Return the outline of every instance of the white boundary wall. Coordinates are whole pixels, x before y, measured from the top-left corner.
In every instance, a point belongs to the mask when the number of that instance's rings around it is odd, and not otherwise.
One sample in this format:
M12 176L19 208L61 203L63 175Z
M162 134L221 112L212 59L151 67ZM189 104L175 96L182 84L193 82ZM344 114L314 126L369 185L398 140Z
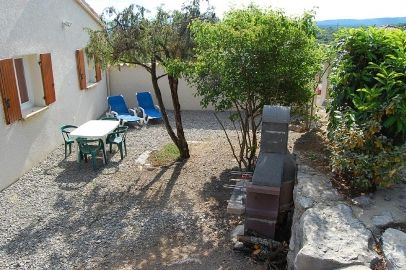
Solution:
M133 108L138 106L135 96L135 92L147 91L151 92L155 100L155 104L158 105L155 96L151 81L150 75L143 67L137 66L130 66L125 65L118 67L112 67L109 72L110 86L110 95L123 95L126 101L128 106ZM181 110L204 110L200 105L200 98L194 96L196 89L188 85L184 79L179 80L178 92L181 108ZM169 86L167 77L162 77L159 81L163 99L166 109L173 110L173 108ZM213 110L213 107L208 107L207 110ZM160 70L160 74L162 74L162 70Z

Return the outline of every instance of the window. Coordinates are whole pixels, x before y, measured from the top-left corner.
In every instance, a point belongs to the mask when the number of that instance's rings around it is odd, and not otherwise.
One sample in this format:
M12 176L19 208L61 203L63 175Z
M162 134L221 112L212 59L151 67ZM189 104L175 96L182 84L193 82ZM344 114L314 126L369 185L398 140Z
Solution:
M29 97L26 83L23 60L22 58L16 58L18 59L14 59L14 63L15 71L17 79L19 93L20 97L20 101L22 105L29 103L30 98Z
M20 100L21 110L23 111L23 115L31 111L32 108L37 107L45 107L45 102L43 98L43 89L40 66L38 65L39 59L39 55L27 55L20 58L13 58L14 64L15 74L17 82L17 86Z
M51 55L49 54L36 54L0 60L0 92L2 97L4 113L8 125L18 120L26 117L42 109L56 100L55 93L52 66Z
M94 84L101 80L101 68L100 64L96 63L94 57L86 55L83 49L80 49L76 50L76 55L78 74L80 88L81 90L86 89L90 87Z
M88 86L92 84L96 83L96 74L94 57L90 56L85 53L86 56L85 67L87 82L87 84Z

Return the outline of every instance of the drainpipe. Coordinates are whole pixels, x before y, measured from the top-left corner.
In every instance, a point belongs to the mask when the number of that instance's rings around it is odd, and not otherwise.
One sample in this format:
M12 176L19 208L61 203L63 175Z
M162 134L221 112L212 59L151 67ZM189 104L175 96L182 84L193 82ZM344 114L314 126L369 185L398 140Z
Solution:
M111 94L110 76L110 67L106 68L106 82L107 96L110 96Z

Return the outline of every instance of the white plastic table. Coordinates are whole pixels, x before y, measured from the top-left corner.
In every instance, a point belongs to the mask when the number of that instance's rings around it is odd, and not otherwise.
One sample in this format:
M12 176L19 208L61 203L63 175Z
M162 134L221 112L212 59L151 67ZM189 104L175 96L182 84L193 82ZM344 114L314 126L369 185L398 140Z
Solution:
M83 124L71 132L70 134L73 138L77 138L79 137L89 139L102 139L104 142L107 137L108 134L110 133L119 126L119 121L109 120L91 120Z
M119 126L119 121L109 120L91 120L83 124L71 132L70 135L72 138L76 138L97 139L101 139L103 142L105 148L105 142L107 138L107 136Z

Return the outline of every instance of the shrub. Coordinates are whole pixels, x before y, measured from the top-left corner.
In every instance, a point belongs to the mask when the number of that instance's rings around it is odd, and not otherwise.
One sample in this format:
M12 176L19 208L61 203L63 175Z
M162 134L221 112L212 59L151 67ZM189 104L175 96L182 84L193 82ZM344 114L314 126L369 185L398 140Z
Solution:
M333 171L353 180L352 184L357 187L368 189L377 185L387 186L396 182L399 171L405 163L406 157L405 151L406 119L406 32L396 29L361 28L363 29L349 29L340 31L336 39L337 58L333 65L331 80L332 89L331 93L332 101L329 110L330 121L328 128L328 134L332 144L332 163Z

